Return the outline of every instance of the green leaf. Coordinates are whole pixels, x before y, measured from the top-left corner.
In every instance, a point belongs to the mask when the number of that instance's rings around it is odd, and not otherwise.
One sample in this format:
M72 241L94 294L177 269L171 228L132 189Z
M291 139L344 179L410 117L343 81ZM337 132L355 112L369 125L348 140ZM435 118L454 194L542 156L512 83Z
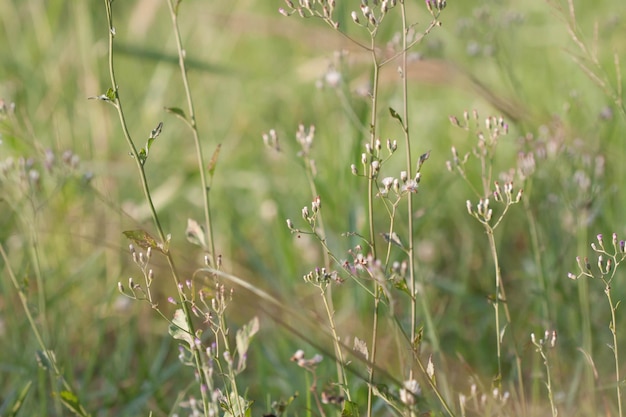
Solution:
M229 397L229 401L221 401L220 406L225 412L223 417L246 417L250 416L250 406L253 403L240 396L236 396L234 392L232 392Z
M116 94L113 88L109 88L106 93L106 98L110 101L115 101L116 97Z
M45 370L49 370L53 368L52 364L55 360L56 359L53 351L42 351L38 350L36 353L36 357L38 364L41 368Z
M395 288L405 293L410 296L411 295L411 291L410 291L406 282L403 278L399 279L394 280L394 288Z
M194 346L194 337L190 334L188 324L184 313L182 309L177 309L175 313L173 318L172 323L169 327L169 334L175 339L185 341L188 345L191 350Z
M401 123L402 126L404 126L404 125L403 121L401 117L393 108L389 107L389 112L390 110L391 117L397 120Z
M84 408L80 403L77 396L73 393L69 391L65 390L60 392L61 401L65 406L67 408L75 414L82 417L87 417L88 415Z
M344 402L344 406L342 410L341 416L344 417L357 417L359 416L359 412L358 405L355 403L347 400Z
M236 338L236 343L239 360L237 370L240 372L244 370L246 365L246 361L247 353L252 337L258 332L259 328L259 319L255 316L250 322L237 331Z
M187 122L187 117L185 113L182 109L175 107L166 107L164 108L166 112L171 113Z
M147 159L147 152L145 148L141 148L139 152L138 157L141 164L142 165L144 165Z
M102 94L98 96L92 96L87 98L90 100L98 100L102 101L109 102L114 105L115 97L115 91L111 88L109 88L105 94Z

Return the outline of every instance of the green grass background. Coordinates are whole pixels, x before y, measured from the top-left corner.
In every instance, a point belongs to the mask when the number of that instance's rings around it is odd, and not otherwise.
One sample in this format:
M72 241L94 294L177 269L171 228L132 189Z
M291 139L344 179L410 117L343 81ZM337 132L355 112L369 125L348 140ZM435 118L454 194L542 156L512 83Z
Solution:
M417 154L431 150L418 195L415 237L421 274L447 361L452 364L446 371L458 392L468 392L470 375L488 381L496 373L493 311L486 298L493 292L492 263L483 230L467 214L464 201L475 198L459 178L444 169L452 147L468 153L475 139L450 125L447 116L476 108L482 116L506 114L512 130L500 146L495 165L503 171L514 165L518 150L537 150L542 142L563 143L567 150L539 163L526 197L539 228L541 264L532 254L527 215L521 206L514 207L498 233L499 254L518 341L549 328L559 331L558 347L552 358L560 407L571 415L589 415L582 377L588 365L580 351L582 318L587 314L593 329L593 353L600 378L597 395L612 395L612 356L609 349L608 312L601 283L567 280L567 271L576 272L575 255L586 256L597 233L626 235L624 182L626 150L624 119L611 99L571 59L579 53L557 8L544 1L450 1L441 18L443 24L414 49L422 56L409 75L413 148ZM117 290L117 282L139 275L128 253L122 230L153 227L113 108L86 98L104 93L108 89L106 16L102 2L25 0L0 3L0 99L16 105L15 116L1 121L1 158L30 158L43 175L40 188L19 187L20 182L3 177L0 206L0 238L26 291L48 342L88 410L99 416L167 415L175 399L192 381L191 370L178 364L176 345L167 334L166 325L145 304L124 302ZM180 18L205 155L210 155L219 142L222 147L211 194L217 244L226 268L302 311L311 321L294 325L313 328L322 324L314 291L302 282L302 275L321 263L321 252L311 240L295 238L285 226L285 218L297 219L311 198L293 135L299 123L316 125L315 157L331 247L341 257L358 242L340 233L365 229L365 184L350 174L350 163L358 163L367 132L353 121L368 122L369 102L351 93L370 76L367 57L318 21L278 15L279 1L183 1ZM183 238L187 218L201 218L201 196L191 137L182 124L162 108L185 106L168 12L164 1L114 2L118 82L131 132L141 145L160 120L164 122L163 134L153 146L147 170L159 212L187 277L201 264L202 255ZM304 373L288 359L298 347L317 352L291 331L262 313L268 306L238 288L229 313L234 329L256 314L261 314L261 333L252 346L248 369L240 381L259 414L270 400L305 392ZM67 415L52 406L49 377L35 362L36 345L4 266L0 286L0 404L8 404L27 380L35 383L20 415ZM576 2L578 24L588 44L593 46L596 27L599 64L609 80L615 82L614 53L626 62L626 3L618 1ZM371 318L368 299L348 282L334 292L341 335L366 338ZM400 140L401 132L387 115L388 106L400 108L401 92L392 66L384 72L380 100L380 137ZM547 405L538 358L530 343L519 342L527 364L532 406L541 409ZM342 67L347 83L340 89L317 89L315 84L341 47L350 51ZM48 148L58 156L68 149L81 158L77 171L61 166L48 173L40 165ZM165 266L155 259L157 286L165 310L167 297L175 294ZM264 148L260 135L273 127L279 133L283 153L275 154ZM388 341L380 365L400 378L393 341ZM414 1L408 7L419 31L430 21L422 1ZM350 24L349 13L359 2L338 2L348 33L362 40L364 34ZM399 26L390 18L379 35L381 45L388 41ZM626 296L621 273L612 287L617 300ZM590 311L585 314L579 302L579 290L588 292ZM402 169L403 158L396 157L388 167L390 175ZM582 190L577 181L582 172L591 178L591 187ZM305 415L303 402L295 402L294 414ZM545 275L548 293L537 283L539 274ZM510 357L504 379L512 382ZM36 287L36 275L40 275L46 291ZM328 349L331 341L320 339L314 341Z

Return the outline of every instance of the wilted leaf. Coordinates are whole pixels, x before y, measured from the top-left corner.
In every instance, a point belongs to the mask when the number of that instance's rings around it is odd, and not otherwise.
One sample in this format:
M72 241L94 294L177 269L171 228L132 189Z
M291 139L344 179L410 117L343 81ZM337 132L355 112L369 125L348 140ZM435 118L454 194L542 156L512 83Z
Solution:
M430 151L428 151L428 152L421 155L419 159L417 167L417 171L419 172L424 162L429 159L430 153Z
M144 230L138 229L139 230L124 231L123 233L128 239L132 241L138 246L144 249L151 248L159 251L165 253L162 247L157 241L157 240Z
M353 350L359 352L367 361L369 357L369 352L365 341L362 340L355 336L353 346Z
M435 371L434 369L434 365L432 361L432 354L429 358L426 371L430 379L433 380Z
M208 164L207 168L210 176L212 177L214 173L217 163L218 158L221 148L221 144L218 144L213 154L211 159Z

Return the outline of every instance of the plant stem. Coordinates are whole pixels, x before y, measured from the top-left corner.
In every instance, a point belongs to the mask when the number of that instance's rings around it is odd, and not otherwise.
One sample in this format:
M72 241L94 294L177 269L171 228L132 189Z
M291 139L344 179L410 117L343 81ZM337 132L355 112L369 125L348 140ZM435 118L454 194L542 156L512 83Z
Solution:
M620 378L619 354L618 345L616 321L616 311L617 307L613 303L611 295L611 288L610 283L606 285L605 292L610 306L611 314L611 319L610 328L613 338L613 344L612 349L614 354L615 370L616 392L617 399L618 405L618 416L623 417L622 406L621 386L622 382Z
M178 13L177 8L173 4L173 0L168 0L167 3L170 10L170 14L172 21L178 54L178 60L184 89L186 96L189 115L187 122L192 131L193 138L196 150L198 168L200 175L204 207L204 212L206 232L210 254L214 267L217 267L217 256L215 250L209 198L210 187L207 181L203 153L196 121L194 105L188 79L185 58L185 51L182 44L178 22Z
M113 54L113 44L115 33L115 29L113 25L112 0L104 0L106 9L108 26L109 42L109 47L108 51L109 59L109 70L112 87L114 91L114 95L113 104L117 111L124 136L129 147L137 168L140 178L145 198L148 204L161 242L162 250L166 258L172 274L179 297L180 305L183 310L189 334L194 338L196 337L190 310L185 298L175 263L167 245L168 239L165 234L162 227L157 213L153 203L143 163L140 159L137 149L128 129L119 94L115 73ZM203 370L204 368L204 359L202 354L197 348L189 346L193 353L201 386L207 386ZM206 415L208 415L208 410L209 400L204 389L201 389L204 409Z
M372 104L370 124L370 149L374 149L376 135L378 100L377 94L379 82L379 73L380 69L375 47L375 38L373 33L371 39L371 54L374 72L373 75L371 97ZM376 260L376 246L374 222L374 196L375 182L377 175L370 160L368 180L368 210L369 232L369 242L372 253L372 257ZM371 346L371 355L370 360L371 364L376 363L379 304L379 296L380 298L379 284L374 279L374 311ZM373 400L374 366L371 367L368 378L368 387L367 416L371 417L372 413Z

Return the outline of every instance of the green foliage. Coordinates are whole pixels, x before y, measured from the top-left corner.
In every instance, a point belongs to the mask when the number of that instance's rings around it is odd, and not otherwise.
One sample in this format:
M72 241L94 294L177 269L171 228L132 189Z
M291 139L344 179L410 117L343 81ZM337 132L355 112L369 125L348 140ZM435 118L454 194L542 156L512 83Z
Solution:
M581 416L621 413L620 346L625 346L618 308L626 293L619 264L623 227L626 144L622 70L626 48L623 1L571 5L571 1L451 1L405 2L408 26L404 32L398 6L382 13L382 2L369 1L370 15L354 2L336 0L331 20L322 9L297 9L308 2L260 1L246 2L113 2L114 31L108 30L104 5L81 2L28 0L0 3L0 234L3 256L0 281L0 415L167 415L194 412L234 416L270 413L277 415L440 415ZM510 130L493 149L479 143L501 119ZM590 248L591 235L617 233L609 255ZM414 37L405 68L398 50L402 32ZM108 74L108 36L115 34L112 50L117 83ZM369 88L378 79L375 111ZM138 147L129 149L125 136L137 139ZM180 70L179 44L187 66Z

